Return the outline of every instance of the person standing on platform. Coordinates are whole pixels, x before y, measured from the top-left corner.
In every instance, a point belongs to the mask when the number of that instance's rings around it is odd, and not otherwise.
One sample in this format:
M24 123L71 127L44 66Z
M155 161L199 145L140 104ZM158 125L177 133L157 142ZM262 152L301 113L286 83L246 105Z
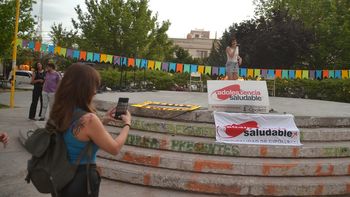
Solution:
M43 87L45 76L45 72L41 63L39 62L38 61L35 65L35 71L33 72L31 84L35 85L32 93L32 100L29 113L29 119L31 120L35 120L37 105L40 98L40 106L39 117L41 117L43 101L42 94Z
M226 73L228 77L228 80L237 80L239 76L239 65L241 64L242 60L240 56L239 55L239 49L238 47L236 38L232 37L229 43L229 46L227 46L226 51L227 58L226 67Z
M50 110L51 110L54 103L54 96L59 82L61 78L60 74L55 70L55 65L52 63L48 63L47 65L45 77L45 81L44 83L42 97L43 95L43 106L42 113L40 117L39 121L43 121L45 120L46 112L49 104Z

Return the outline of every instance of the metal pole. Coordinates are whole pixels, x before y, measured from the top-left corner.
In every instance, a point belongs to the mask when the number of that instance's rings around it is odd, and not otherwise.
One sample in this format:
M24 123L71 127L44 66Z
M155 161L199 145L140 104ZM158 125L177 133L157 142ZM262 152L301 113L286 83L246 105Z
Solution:
M20 0L16 0L16 14L15 27L13 43L12 63L12 79L11 86L10 103L10 107L13 108L14 108L14 99L15 89L16 71L16 67L17 49L17 40L18 26L19 16L20 4Z

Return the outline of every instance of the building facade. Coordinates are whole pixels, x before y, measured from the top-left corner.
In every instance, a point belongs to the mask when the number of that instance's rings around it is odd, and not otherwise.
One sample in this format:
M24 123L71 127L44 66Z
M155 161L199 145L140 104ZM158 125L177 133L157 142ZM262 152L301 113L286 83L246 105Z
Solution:
M183 48L188 51L193 58L200 58L202 59L208 57L210 54L211 49L215 39L210 39L210 32L208 31L201 30L195 29L197 30L191 30L191 31L187 36L187 38L171 38L169 39L173 41L174 45L177 45Z

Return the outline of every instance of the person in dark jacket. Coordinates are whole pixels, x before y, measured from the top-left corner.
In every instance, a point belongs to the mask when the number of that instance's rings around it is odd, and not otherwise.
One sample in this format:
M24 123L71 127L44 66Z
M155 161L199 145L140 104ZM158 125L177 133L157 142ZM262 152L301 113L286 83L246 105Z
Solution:
M39 117L41 116L42 110L43 101L42 94L43 86L45 78L45 72L41 63L39 62L38 61L35 65L35 71L33 72L32 79L31 83L35 86L34 87L32 95L32 100L29 113L29 119L31 120L35 120L37 105L40 98L40 106Z

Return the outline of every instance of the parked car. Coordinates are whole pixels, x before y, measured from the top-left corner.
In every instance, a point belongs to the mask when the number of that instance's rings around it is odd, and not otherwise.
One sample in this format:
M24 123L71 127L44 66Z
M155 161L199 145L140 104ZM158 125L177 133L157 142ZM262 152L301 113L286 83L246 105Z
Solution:
M31 84L32 74L32 72L31 71L23 70L17 70L16 73L16 77L15 82L16 80L16 85L21 84ZM12 79L12 72L11 70L8 80L11 81Z

